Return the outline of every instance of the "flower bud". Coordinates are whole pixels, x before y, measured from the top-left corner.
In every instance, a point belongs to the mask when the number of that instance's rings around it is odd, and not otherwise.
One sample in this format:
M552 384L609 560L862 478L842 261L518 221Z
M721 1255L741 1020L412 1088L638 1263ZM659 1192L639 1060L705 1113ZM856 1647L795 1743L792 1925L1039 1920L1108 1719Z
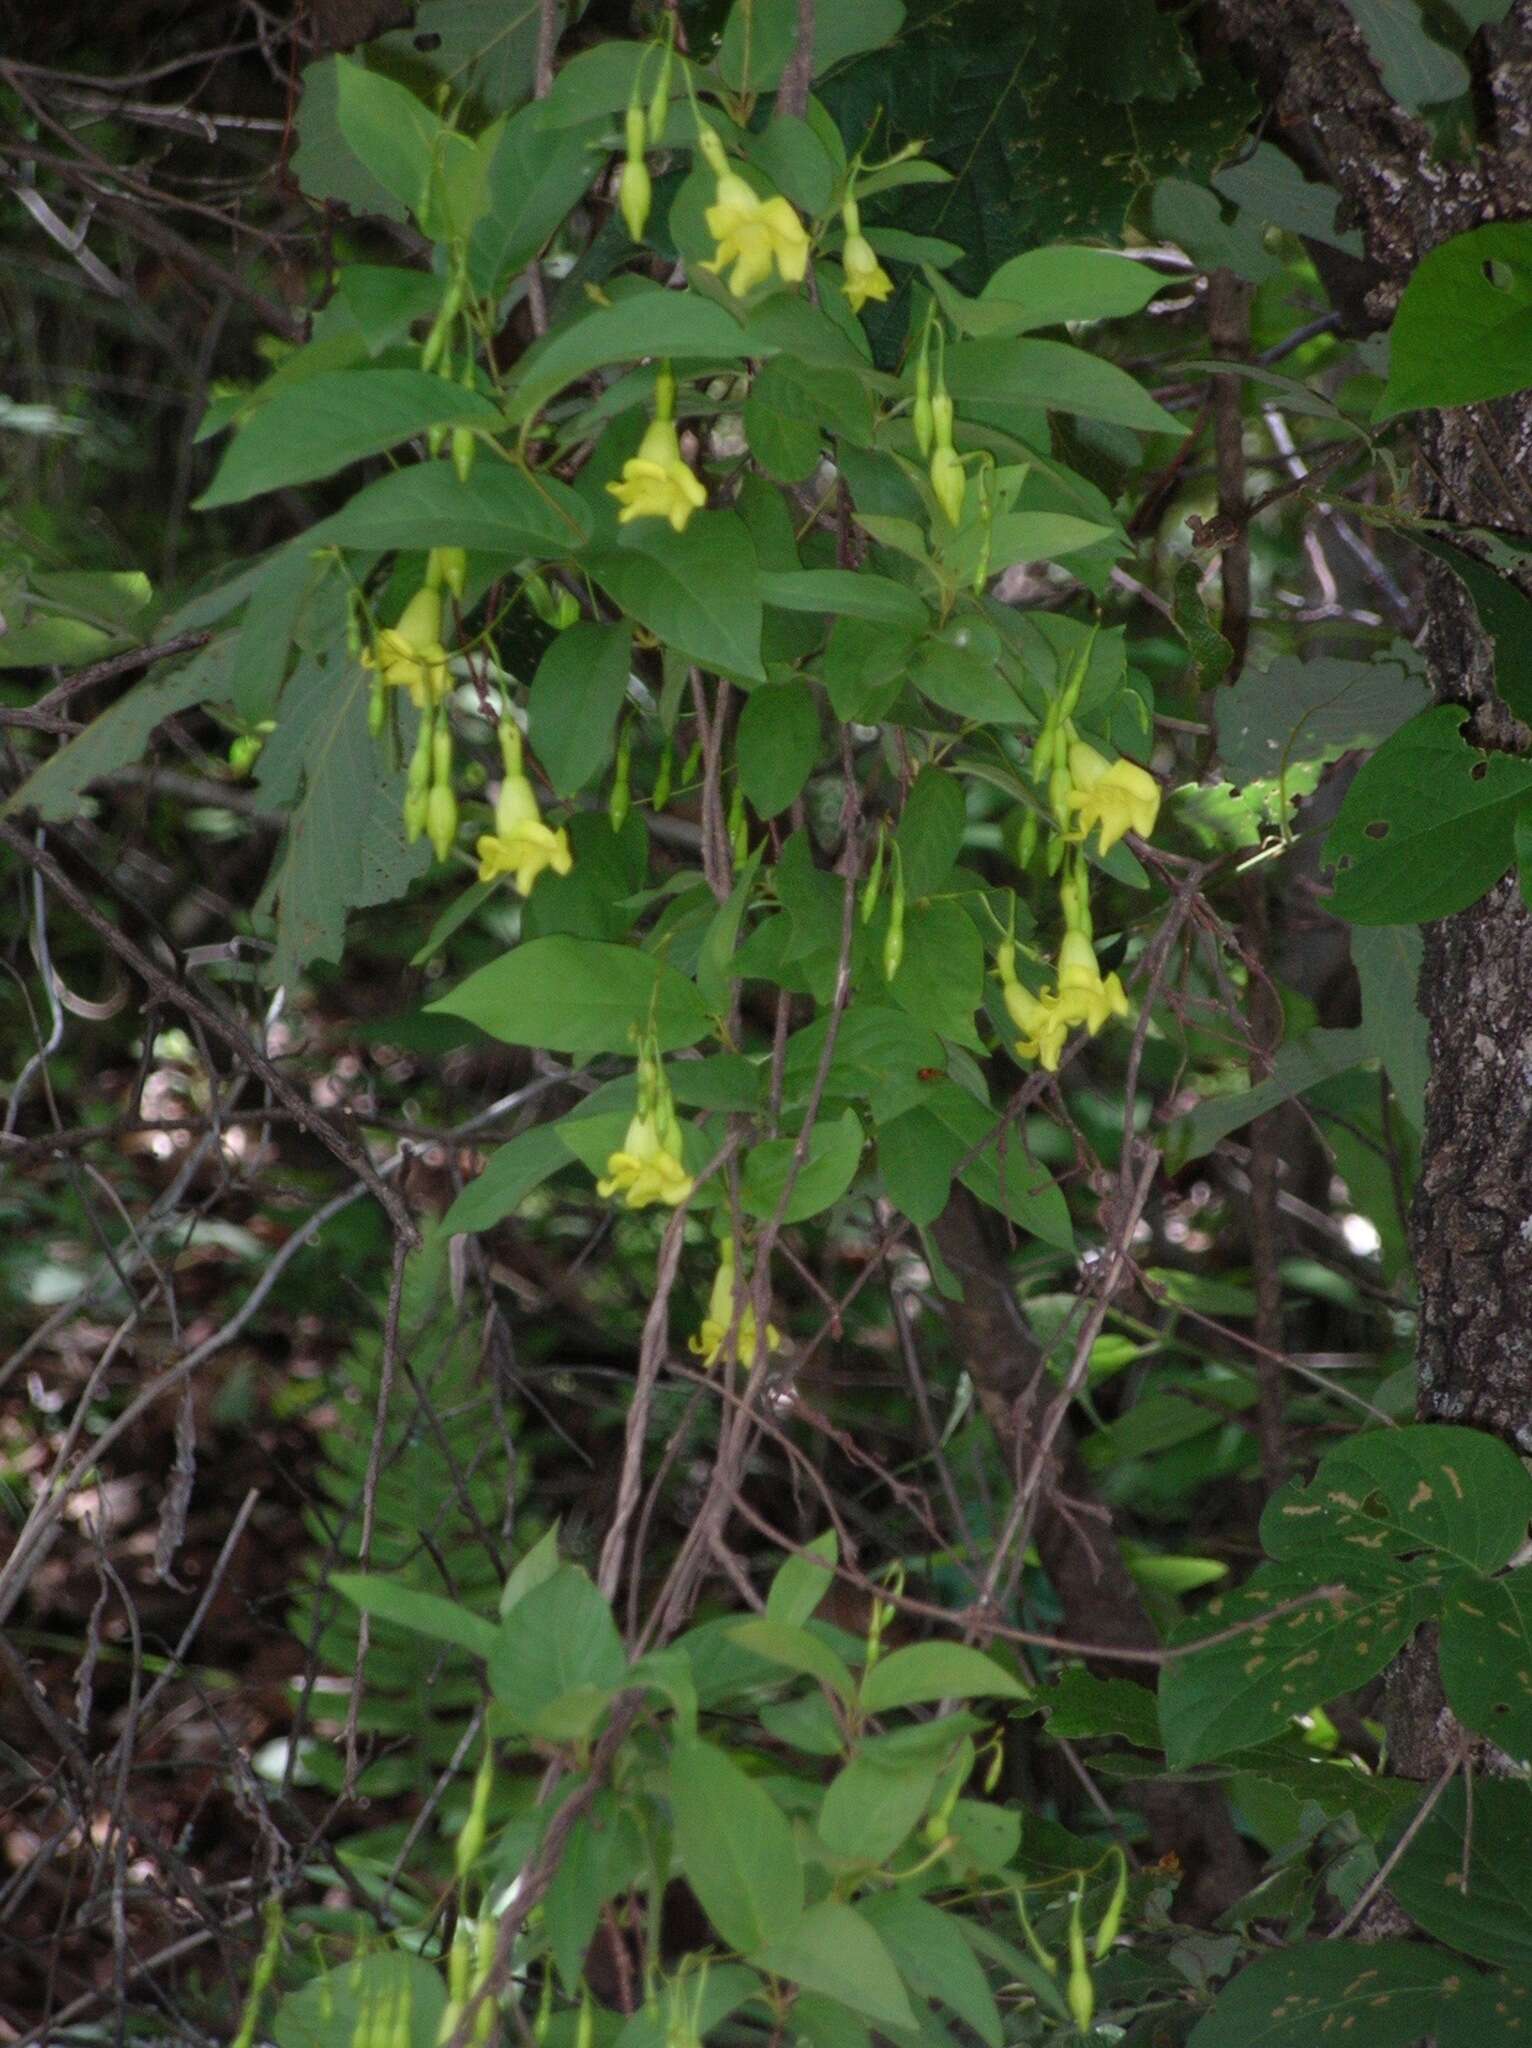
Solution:
M454 428L451 435L451 457L453 466L459 482L466 485L470 478L477 452L477 437L471 428L461 425Z
M438 860L446 860L455 842L458 828L458 806L452 787L437 783L429 791L426 803L425 826Z

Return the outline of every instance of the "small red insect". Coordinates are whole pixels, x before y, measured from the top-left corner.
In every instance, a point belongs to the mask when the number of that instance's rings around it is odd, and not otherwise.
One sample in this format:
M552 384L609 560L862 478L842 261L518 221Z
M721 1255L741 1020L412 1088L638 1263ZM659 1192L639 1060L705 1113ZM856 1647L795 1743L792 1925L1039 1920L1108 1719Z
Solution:
M934 1082L945 1077L942 1069L934 1067L924 1067L918 1070L917 1078L926 1083Z

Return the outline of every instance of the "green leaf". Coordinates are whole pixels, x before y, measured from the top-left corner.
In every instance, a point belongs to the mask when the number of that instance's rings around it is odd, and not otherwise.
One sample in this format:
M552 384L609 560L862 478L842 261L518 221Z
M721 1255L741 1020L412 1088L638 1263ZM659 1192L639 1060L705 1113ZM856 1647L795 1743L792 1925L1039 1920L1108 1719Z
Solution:
M637 521L623 529L618 547L591 557L589 569L617 604L669 647L698 664L754 680L763 679L760 652L762 620L759 567L750 534L737 513L722 511L695 514L680 535L658 520Z
M1386 93L1408 111L1417 114L1424 106L1456 99L1469 90L1469 73L1461 58L1428 35L1422 12L1415 0L1345 0L1380 73Z
M1030 250L1000 265L985 284L977 304L1005 318L1005 327L986 330L1014 335L1065 322L1116 318L1138 313L1163 286L1166 280L1149 266L1106 250L1060 245Z
M558 1547L558 1525L556 1521L518 1561L508 1576L500 1597L499 1612L502 1619L532 1590L553 1577L560 1567Z
M1532 1756L1532 1569L1524 1567L1496 1580L1468 1573L1452 1580L1444 1591L1439 1654L1441 1674L1448 1701L1464 1725L1491 1739L1502 1751L1517 1757Z
M1029 1698L1031 1690L992 1658L966 1645L932 1641L903 1647L886 1655L864 1676L860 1704L865 1712L878 1715L899 1707L946 1698Z
M543 1913L551 1949L564 1989L572 1997L580 1997L582 1968L604 1904L616 1891L629 1889L643 1866L643 1843L635 1819L604 1789L576 1822L565 1843L556 1871L544 1898Z
M419 217L429 210L434 173L447 133L440 118L403 84L344 55L335 60L338 126L347 144L369 173L395 198Z
M155 729L173 714L222 697L233 643L225 635L186 661L137 684L58 750L50 755L0 804L0 816L34 812L45 822L64 821L77 815L82 795L92 783L141 758Z
M590 536L590 514L583 502L553 477L533 476L504 464L480 462L464 485L447 462L426 462L401 468L362 488L342 509L310 529L303 539L306 550L322 542L375 550L460 546L510 559L527 554L566 556L581 548Z
M367 1574L335 1573L327 1583L364 1612L392 1622L414 1634L458 1645L478 1657L488 1658L499 1636L495 1625L455 1603L424 1591L417 1591L390 1578Z
M916 641L909 631L877 626L865 621L841 617L833 624L819 668L836 716L844 722L876 722L890 709L900 692Z
M946 883L962 851L967 824L964 788L960 779L932 765L921 769L908 793L896 834L906 891L912 901L932 893Z
M1423 953L1423 937L1417 925L1371 926L1356 925L1351 930L1351 956L1359 978L1364 1032L1379 1051L1400 1109L1418 1134L1424 1127L1424 1098L1430 1063L1427 1025L1417 1001Z
M997 667L991 654L980 644L970 644L979 637L961 627L954 633L928 639L918 649L910 665L909 679L926 699L965 721L1020 725L1029 715L1020 696Z
M1157 1750L1161 1741L1154 1692L1125 1679L1101 1679L1078 1665L1063 1669L1051 1684L1036 1691L1035 1704L1047 1713L1049 1735L1070 1741L1101 1736L1121 1736L1139 1748Z
M799 678L760 684L747 698L739 720L736 748L740 785L747 800L764 820L785 811L802 790L821 750L820 711L812 688Z
M925 1107L916 1107L877 1125L878 1164L890 1202L913 1223L923 1227L933 1223L946 1208L957 1163L967 1149L962 1139Z
M412 369L369 368L321 373L278 393L240 428L195 509L204 510L238 503L261 493L326 477L354 462L389 449L435 425L468 425L494 432L503 423L498 408L487 399L448 380Z
M614 727L627 693L631 660L631 630L625 625L604 625L581 620L555 635L539 663L529 694L528 738L554 789L562 796L572 796L606 768L612 758Z
M74 618L40 617L26 624L8 626L0 635L0 670L39 667L81 667L123 645L123 636Z
M589 187L597 164L596 133L588 119L569 126L552 121L547 100L522 108L507 122L485 172L485 210L472 231L469 254L470 274L478 290L488 294L537 255Z
M1187 430L1124 371L1109 362L1063 342L1029 340L983 339L950 344L945 354L945 374L950 393L957 402L1039 405L1098 421L1181 438Z
M434 275L396 265L351 263L342 267L337 274L338 294L361 332L368 353L374 357L404 336L415 322L433 316L442 298L442 282Z
M1335 887L1327 905L1334 914L1357 923L1388 924L1431 921L1465 908L1486 893L1514 862L1514 816L1532 795L1532 763L1499 752L1487 754L1467 744L1460 733L1468 712L1460 705L1440 705L1419 715L1388 740L1357 773L1325 845L1324 857L1336 866Z
M1411 649L1401 648L1401 658L1382 661L1279 658L1267 670L1247 669L1231 688L1221 691L1216 702L1219 756L1230 781L1238 786L1275 785L1288 800L1314 790L1321 767L1353 749L1375 747L1427 706L1430 694Z
M467 92L491 114L501 113L525 99L532 91L541 11L539 0L424 0L414 8L412 25L382 38L376 46L382 57L414 72L424 67L434 81L448 86L454 96ZM568 0L566 19L571 28L584 10L585 0Z
M665 962L624 945L554 934L525 942L480 970L426 1008L467 1019L503 1042L584 1055L603 1052L632 1054L638 1035L653 1021L661 1051L695 1044L709 1029L708 1017L695 987Z
M762 1725L773 1738L807 1754L825 1757L839 1757L843 1752L845 1740L826 1695L817 1691L780 1703L765 1703L757 1710Z
M895 1770L867 1756L858 1756L846 1765L827 1787L816 1824L820 1840L837 1856L876 1865L882 1865L895 1853L926 1810L937 1783L937 1769L911 1766Z
M554 1124L541 1124L519 1134L495 1150L482 1173L462 1190L446 1213L441 1228L451 1235L486 1231L514 1213L528 1194L570 1162L570 1155Z
M722 1013L728 1005L740 929L766 845L764 839L741 864L728 900L718 908L709 922L698 956L696 978L703 1000L714 1010Z
M1261 1956L1224 1989L1191 2034L1187 2048L1313 2048L1319 2042L1344 2041L1348 2048L1409 2048L1427 2034L1442 2048L1481 2048L1520 2039L1524 2029L1519 2010L1512 2009L1498 1980L1478 1976L1454 1956L1432 1948L1398 1941L1356 1942L1302 1940L1295 1946Z
M1159 1694L1163 1747L1171 1770L1207 1762L1278 1736L1295 1717L1359 1687L1384 1668L1432 1608L1415 1575L1359 1554L1347 1560L1346 1583L1330 1594L1315 1591L1315 1567L1308 1562L1261 1566L1244 1588L1216 1597L1172 1639L1178 1649L1202 1635L1250 1624L1228 1640L1174 1659L1162 1671ZM1269 1626L1262 1620L1271 1609L1293 1601L1298 1605Z
M766 1618L794 1627L801 1627L812 1617L831 1587L839 1553L836 1532L830 1528L807 1544L803 1554L788 1556L777 1570L767 1594Z
M833 1121L823 1118L816 1123L801 1172L795 1177L783 1222L802 1222L833 1206L849 1188L859 1165L863 1143L862 1127L856 1113L849 1108ZM746 1213L766 1220L774 1216L789 1176L798 1140L784 1137L756 1145L746 1154L741 1180L741 1203Z
M919 630L931 622L926 604L909 587L868 571L826 570L762 573L761 592L766 605L788 610L860 618L876 624Z
M408 209L360 161L341 133L339 114L339 74L345 59L335 55L305 66L302 75L302 89L295 124L299 144L291 161L291 171L301 190L317 200L338 201L360 214L404 222Z
M101 625L127 628L152 600L153 589L148 577L142 571L65 570L56 571L32 571L28 580L32 592Z
M976 1154L960 1174L963 1184L980 1199L1043 1242L1073 1253L1074 1237L1067 1201L1045 1167L1029 1158L1021 1134L955 1082L933 1083L927 1105L934 1116L963 1143L963 1155Z
M710 1968L695 1975L686 1994L694 2002L690 2016L700 2040L705 2042L737 2008L750 1999L764 2000L764 1988L757 1972L738 1965L722 1964L710 1958ZM666 2048L671 2031L671 2018L666 2002L658 2000L649 2009L641 2005L616 2034L611 2048ZM564 2037L564 2048L575 2038L572 2033Z
M1218 192L1261 221L1310 240L1317 240L1360 259L1364 253L1360 234L1354 229L1340 230L1335 227L1339 196L1333 185L1310 182L1295 161L1270 142L1262 141L1235 163L1217 170L1210 181Z
M606 1697L622 1685L627 1672L627 1657L606 1601L581 1569L564 1565L525 1593L502 1618L488 1656L488 1675L495 1698L520 1722L535 1729L546 1724L545 1716L569 1695L590 1691Z
M841 1657L820 1637L803 1628L766 1617L738 1623L730 1628L731 1638L770 1663L819 1679L843 1701L849 1701L855 1694L855 1681Z
M274 982L290 985L312 959L338 960L342 954L347 912L395 900L429 864L429 846L405 842L402 819L404 772L372 738L368 726L369 675L346 657L337 619L338 662L305 657L282 693L280 722L261 753L257 771L262 792L276 802L291 802L288 827L261 898L276 911L276 949L268 969Z
M1475 1774L1470 1796L1461 1776L1450 1784L1391 1872L1389 1889L1400 1905L1428 1934L1461 1952L1493 1964L1532 1969L1532 1902L1527 1883L1527 1845L1532 1836L1532 1792L1525 1782Z
M916 2022L892 1956L865 1917L852 1906L828 1900L807 1909L791 1932L762 1947L750 1958L761 1968L810 1990L835 1999L884 2028L911 2028Z
M1532 601L1506 576L1472 554L1417 529L1409 529L1409 539L1452 571L1469 593L1478 615L1480 627L1493 644L1496 689L1503 702L1524 722L1532 721Z
M973 1020L983 993L984 961L982 941L972 920L955 902L940 900L914 903L906 912L904 955L887 991L896 1005L930 1029L973 1049L980 1048Z
M684 1874L713 1926L729 1945L747 1954L789 1935L803 1916L804 1876L788 1821L761 1785L721 1751L698 1738L680 1738L672 1749L669 1782L677 1854Z
M901 1888L871 1898L861 1910L899 1960L902 1974L921 1996L940 2000L990 2048L1001 2048L1004 2032L997 2006L958 1917Z
M756 93L776 87L793 49L796 16L780 8L752 10L749 0L736 0L727 21L717 60L719 75L731 89ZM817 78L842 60L893 40L904 22L904 0L816 0L811 77Z
M583 310L573 321L546 337L522 358L513 381L508 417L513 425L529 419L568 385L598 369L652 355L678 360L705 359L738 360L745 352L746 336L739 322L724 306L696 292L643 291L604 307Z
M438 1969L420 1958L394 1950L376 1952L314 1977L300 1989L283 1996L269 2026L275 2048L345 2048L358 2039L376 2038L379 2030L386 2029L391 2048L434 2048L447 2004L446 1986Z
M1314 1030L1282 1046L1273 1057L1271 1076L1253 1087L1204 1100L1168 1127L1163 1143L1174 1172L1211 1151L1223 1138L1283 1102L1300 1095L1376 1056L1378 1049L1370 1033L1360 1028L1341 1030Z
M1404 290L1391 330L1389 378L1375 415L1380 421L1410 410L1478 403L1517 392L1532 384L1532 223L1500 222L1473 229L1436 246L1419 263Z

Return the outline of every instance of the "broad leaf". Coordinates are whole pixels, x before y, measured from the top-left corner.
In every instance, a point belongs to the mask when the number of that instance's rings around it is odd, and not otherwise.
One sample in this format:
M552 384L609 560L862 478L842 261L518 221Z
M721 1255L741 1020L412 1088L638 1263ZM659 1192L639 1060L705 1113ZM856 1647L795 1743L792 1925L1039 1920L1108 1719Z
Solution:
M1327 840L1324 856L1335 865L1335 884L1328 908L1352 922L1384 924L1431 921L1467 907L1493 886L1513 863L1515 817L1532 796L1532 763L1500 752L1486 753L1467 744L1460 731L1468 713L1459 705L1440 705L1419 715L1387 741L1357 774Z
M1532 1757L1532 1571L1525 1567L1496 1579L1466 1573L1450 1581L1444 1592L1438 1656L1444 1688L1452 1709L1465 1726L1493 1741L1501 1751L1519 1758Z
M839 1553L838 1538L831 1528L810 1541L802 1555L790 1555L777 1570L767 1594L766 1609L767 1618L793 1627L800 1627L810 1619L830 1589Z
M1439 245L1424 256L1406 286L1391 329L1389 379L1375 416L1383 420L1409 410L1479 403L1519 391L1532 384L1532 223L1517 221L1478 226Z
M903 1647L884 1656L863 1679L860 1704L866 1713L881 1714L900 1707L946 1698L1029 1698L1030 1689L987 1654L961 1644L933 1641Z
M489 1680L496 1698L523 1724L536 1727L547 1711L567 1696L588 1689L608 1695L623 1683L628 1660L606 1602L583 1570L565 1564L524 1594L503 1617L488 1655Z
M1319 2042L1344 2041L1348 2048L1408 2048L1428 2034L1440 2048L1491 2048L1523 2039L1526 1986L1513 2001L1501 1979L1478 1976L1456 1957L1436 1949L1402 1942L1328 1942L1311 1940L1258 1958L1219 1994L1213 2008L1192 2031L1187 2048L1313 2048Z
M628 690L632 635L627 625L604 625L581 620L555 635L539 663L529 696L528 740L558 794L572 796L609 765L612 757L614 729Z
M892 1955L868 1921L852 1906L828 1900L807 1909L791 1932L763 1947L751 1958L759 1967L808 1989L833 1997L878 2025L892 2028L912 2028L916 2021Z
M553 935L525 942L472 975L449 994L426 1007L464 1018L503 1042L584 1055L603 1052L632 1054L639 1036L652 1022L662 1051L695 1044L709 1030L707 1014L694 986L665 962L625 945Z
M697 1738L682 1738L674 1744L668 1776L677 1852L683 1872L711 1922L726 1942L745 1953L758 1950L790 1934L803 1916L804 1876L788 1821L760 1784L717 1748Z
M622 530L619 546L591 557L589 568L615 602L671 649L698 664L754 680L763 678L760 650L762 617L757 558L747 527L735 512L696 513L680 535L659 521L639 521Z
M740 785L746 798L763 819L778 816L800 794L818 756L821 744L820 712L813 689L799 678L764 683L751 692L741 713L736 743Z
M954 400L996 404L1038 405L1111 424L1182 438L1185 428L1124 371L1108 361L1067 344L1051 341L989 339L963 341L947 347L944 373Z
M466 425L493 431L503 423L498 408L487 399L450 381L411 369L370 368L322 373L281 391L257 411L237 433L195 509L206 510L239 502L261 493L318 479L365 457L386 451L436 425Z
M486 1231L517 1210L525 1196L570 1162L570 1154L555 1125L543 1124L523 1132L497 1148L480 1175L463 1188L444 1217L442 1228L450 1234Z
M879 1866L895 1853L926 1810L937 1782L937 1769L913 1765L897 1770L865 1756L858 1756L844 1767L827 1787L816 1825L821 1841L837 1856Z
M783 1220L790 1223L806 1220L832 1206L848 1189L858 1168L864 1140L861 1124L855 1111L848 1108L834 1121L822 1117L815 1125L801 1170L793 1176L793 1164L798 1142L795 1138L772 1139L753 1147L746 1156L741 1181L741 1204L748 1214L764 1219L773 1218L790 1177L792 1190Z
M1389 1888L1401 1907L1429 1934L1453 1948L1487 1962L1532 1972L1532 1896L1527 1885L1528 1843L1532 1838L1532 1792L1525 1782L1475 1774L1470 1795L1461 1776L1449 1785L1391 1873Z
M390 1621L418 1635L455 1644L480 1657L488 1657L498 1639L494 1624L453 1602L427 1592L415 1590L392 1579L370 1574L336 1573L327 1582L362 1611Z

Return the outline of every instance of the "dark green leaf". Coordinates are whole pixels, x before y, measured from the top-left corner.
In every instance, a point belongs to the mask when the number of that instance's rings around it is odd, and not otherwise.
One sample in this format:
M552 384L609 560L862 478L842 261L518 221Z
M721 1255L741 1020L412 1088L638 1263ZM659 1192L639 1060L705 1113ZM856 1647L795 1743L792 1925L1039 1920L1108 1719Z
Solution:
M791 1931L761 1948L752 1958L762 1969L835 1999L879 2025L894 2028L912 2028L916 2021L892 1956L867 1920L851 1906L828 1900L809 1908Z
M899 1707L946 1698L997 1698L1026 1699L1030 1690L992 1658L968 1646L949 1642L931 1641L903 1647L884 1656L863 1679L860 1704L866 1713L881 1714Z
M1477 403L1520 391L1532 383L1532 224L1518 220L1477 227L1436 246L1421 260L1405 288L1391 330L1389 379L1375 416L1382 420L1421 407L1448 407Z
M486 1231L516 1211L525 1196L570 1162L570 1155L555 1125L537 1125L496 1148L482 1173L461 1191L446 1214L441 1227L450 1234Z
M606 1601L582 1570L565 1564L522 1597L503 1618L488 1657L489 1680L495 1696L520 1722L535 1727L564 1696L590 1688L605 1695L620 1687L627 1670L627 1658Z
M529 695L528 738L557 793L572 796L606 768L612 757L614 728L627 692L631 654L631 630L625 625L607 625L581 621L556 634L540 661Z
M325 477L363 458L389 449L435 425L469 425L493 431L502 424L498 409L489 400L448 380L410 369L371 368L322 373L281 391L249 419L226 450L212 482L195 505L201 510L238 503L260 493Z
M591 558L590 570L616 602L667 646L699 664L758 681L763 676L760 653L762 619L759 570L754 546L742 519L731 511L696 513L680 535L660 521L637 521L623 529L619 547Z
M1315 2048L1319 2042L1344 2041L1348 2048L1410 2048L1428 2033L1440 2048L1480 2048L1521 2039L1524 2004L1513 2011L1494 1979L1479 1977L1458 1959L1439 1950L1398 1941L1368 1943L1302 1940L1298 1945L1259 1957L1226 1988L1194 2029L1187 2048Z
M1432 921L1467 907L1488 891L1514 862L1514 817L1532 795L1532 763L1498 752L1487 754L1467 744L1460 733L1468 712L1460 705L1440 705L1417 716L1386 742L1358 772L1325 845L1325 858L1335 864L1336 878L1329 905L1334 914L1359 923L1389 924Z
M1450 1947L1489 1963L1532 1971L1532 1897L1528 1885L1528 1844L1532 1837L1532 1792L1525 1782L1475 1774L1470 1795L1461 1776L1449 1785L1391 1873L1389 1889L1400 1905L1429 1934Z
M862 1128L855 1111L848 1109L832 1122L822 1117L813 1130L803 1168L792 1180L792 1192L783 1219L787 1223L806 1220L832 1206L848 1190L859 1165L863 1142ZM741 1203L748 1214L764 1219L772 1218L791 1175L797 1139L783 1138L755 1145L746 1155L742 1176Z
M737 732L736 753L741 787L747 800L762 818L771 818L788 808L801 791L818 757L821 743L820 714L813 689L801 679L761 683L745 701Z
M527 941L478 971L427 1009L465 1018L504 1042L585 1055L601 1052L632 1053L639 1035L653 1023L662 1051L694 1044L710 1027L696 988L668 964L625 945L555 935Z
M527 554L572 555L590 536L590 514L579 498L554 478L530 475L504 464L480 462L464 485L448 462L417 463L393 472L364 487L339 511L309 530L304 541L309 549L323 542L375 550L461 546L507 559Z
M329 1584L364 1612L392 1622L414 1634L457 1645L484 1659L490 1655L499 1636L494 1624L451 1601L382 1576L352 1573L336 1573L330 1577Z
M1500 1750L1517 1757L1532 1756L1532 1571L1525 1567L1493 1580L1477 1574L1464 1574L1452 1580L1444 1591L1439 1656L1442 1679L1450 1706L1465 1726L1492 1740Z

